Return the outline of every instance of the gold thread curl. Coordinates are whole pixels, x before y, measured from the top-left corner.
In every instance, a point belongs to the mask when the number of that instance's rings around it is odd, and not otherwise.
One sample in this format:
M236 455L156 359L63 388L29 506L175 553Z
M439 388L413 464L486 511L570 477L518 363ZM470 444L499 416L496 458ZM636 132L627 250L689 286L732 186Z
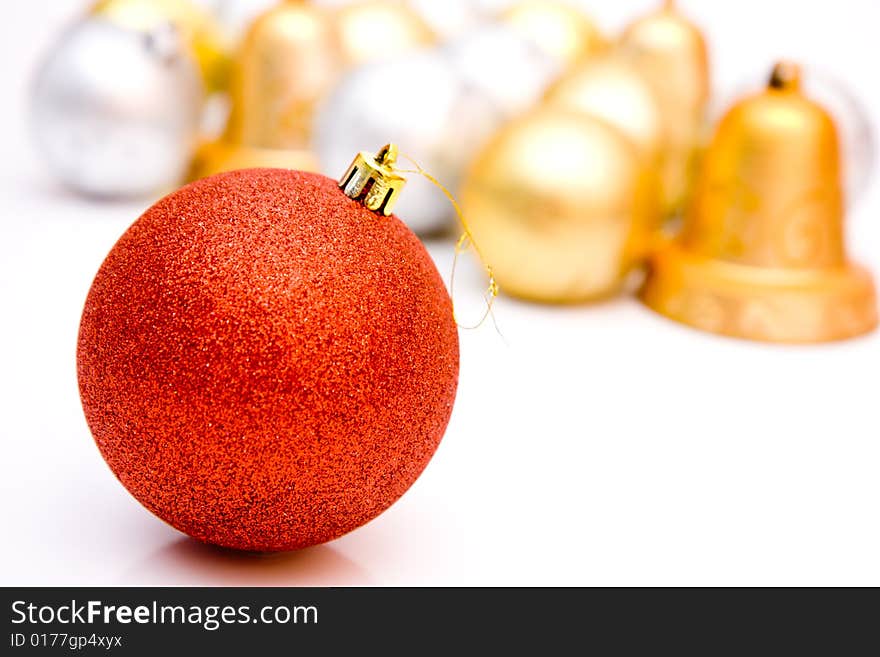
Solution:
M405 169L392 165L392 169L397 173L406 174L416 174L422 176L443 193L453 208L463 232L456 243L450 277L449 285L453 308L453 317L458 327L467 330L478 329L490 316L497 333L501 334L493 310L494 303L499 293L498 285L491 265L487 262L474 238L469 226L458 203L450 191L432 175L426 171L412 158L400 152L399 157L404 158L413 165L414 169ZM455 297L454 292L455 278L459 256L469 248L473 248L474 252L485 270L488 277L488 287L484 295L486 309L483 315L475 325L469 326L462 325L458 319L455 308Z

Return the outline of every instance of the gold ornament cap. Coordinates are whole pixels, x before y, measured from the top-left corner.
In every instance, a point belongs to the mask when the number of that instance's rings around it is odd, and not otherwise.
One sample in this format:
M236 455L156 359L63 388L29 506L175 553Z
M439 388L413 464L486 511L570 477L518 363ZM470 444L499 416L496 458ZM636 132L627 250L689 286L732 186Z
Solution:
M722 119L708 151L679 238L654 254L641 296L645 303L666 316L706 331L755 340L792 343L820 342L851 337L873 330L877 323L876 293L870 273L850 262L845 251L844 209L838 136L834 122L827 111L801 93L799 67L787 61L776 64L766 89L736 103Z
M339 181L339 186L347 196L360 202L372 211L386 215L390 215L406 182L405 178L396 173L394 166L399 152L394 144L387 144L374 156L364 151L357 154L349 167Z

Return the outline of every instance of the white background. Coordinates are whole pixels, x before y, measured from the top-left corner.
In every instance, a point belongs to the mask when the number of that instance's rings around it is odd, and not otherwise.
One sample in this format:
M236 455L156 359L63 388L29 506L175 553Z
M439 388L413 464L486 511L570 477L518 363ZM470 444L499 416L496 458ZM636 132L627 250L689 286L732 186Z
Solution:
M80 310L92 278L108 249L149 202L94 204L58 188L32 152L27 132L27 87L36 62L58 31L85 3L74 0L3 1L0 11L0 310L0 584L190 584L325 585L363 584L632 585L880 585L880 334L844 343L804 348L773 347L718 338L671 324L627 297L591 307L553 308L500 299L496 309L504 340L489 327L461 333L461 381L455 411L445 439L427 471L402 500L370 524L330 544L295 553L256 558L206 547L189 540L145 511L119 484L99 456L83 418L76 387L75 346ZM880 5L872 0L742 0L680 3L707 30L712 52L717 93L727 96L743 79L761 79L775 57L785 55L823 65L860 94L874 118L880 115L878 78ZM850 214L850 242L853 254L880 273L880 194L875 185ZM648 0L606 2L585 3L609 31L654 4ZM441 272L449 271L451 245L431 244Z

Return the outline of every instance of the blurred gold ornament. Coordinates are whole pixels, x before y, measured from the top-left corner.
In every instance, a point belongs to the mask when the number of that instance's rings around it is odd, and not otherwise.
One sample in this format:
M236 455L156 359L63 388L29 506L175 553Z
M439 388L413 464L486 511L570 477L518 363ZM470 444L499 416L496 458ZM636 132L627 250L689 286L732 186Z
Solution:
M537 301L567 303L608 296L620 288L628 271L642 258L657 217L656 183L633 143L611 125L587 114L545 106L508 124L477 157L465 181L461 195L463 210L486 261L491 263L502 291Z
M673 0L666 0L659 9L629 25L624 31L619 41L619 52L630 59L653 86L662 112L666 142L662 168L662 185L665 208L668 214L674 214L684 208L695 175L702 144L710 89L707 47L701 31L676 10Z
M255 167L277 167L316 171L319 167L312 150L312 126L317 105L334 86L348 67L399 54L405 50L434 42L432 32L412 9L401 3L388 0L371 0L334 10L314 5L303 0L284 0L277 6L261 15L252 25L241 45L232 73L230 118L223 138L200 149L193 166L193 177L197 178L232 169Z
M317 164L309 149L310 123L315 106L339 75L342 63L330 13L325 9L295 0L287 0L258 17L246 34L233 67L231 86L231 113L224 138L200 149L193 168L196 178L238 168L275 167L317 170Z
M658 167L662 157L664 144L663 121L658 101L651 87L637 70L623 58L612 54L606 54L588 59L576 65L549 89L544 100L549 104L587 113L607 121L633 141L642 155L647 166L654 168Z
M228 171L250 168L282 168L305 171L318 171L319 167L316 158L310 149L280 149L249 147L220 140L204 143L198 150L191 165L189 178L193 180Z
M210 92L223 90L227 87L230 61L230 46L221 29L210 14L190 0L100 0L92 6L91 13L128 28L146 32L150 32L163 23L170 22L180 31L185 41L192 50L203 76L206 89Z
M405 3L386 0L363 0L345 5L337 10L336 21L342 55L345 64L350 67L377 60L392 57L417 48L433 45L436 40L435 34L419 13Z
M842 339L867 332L877 325L875 290L869 272L849 262L845 253L843 228L844 212L838 137L834 123L826 111L801 93L797 66L783 63L776 66L767 89L736 104L723 118L707 154L680 239L655 254L642 296L646 304L671 318L708 331L755 340L800 343Z
M604 50L608 44L596 24L583 12L565 3L554 0L522 0L504 10L501 14L501 21L554 57L561 65L565 67Z
M315 104L335 81L342 64L330 17L326 10L295 0L287 0L258 18L247 33L236 62L232 90L232 109L227 135L229 141L263 148L282 149L305 148L308 144L309 131L308 124Z

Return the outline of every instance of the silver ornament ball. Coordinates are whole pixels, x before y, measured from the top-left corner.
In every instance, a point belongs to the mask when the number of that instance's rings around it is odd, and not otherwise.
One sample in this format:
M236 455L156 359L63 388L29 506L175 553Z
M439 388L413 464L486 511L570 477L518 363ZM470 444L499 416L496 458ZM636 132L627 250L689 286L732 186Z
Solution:
M448 66L436 53L428 52L409 56L404 59L363 66L348 75L319 109L314 133L315 147L322 168L327 175L338 177L350 163L353 154L361 151L376 152L385 142L394 141L402 153L415 159L436 177L445 182L451 178L454 165L444 153L451 145L443 141L456 127L453 122L460 93L457 80ZM448 212L443 195L428 183L416 176L409 176L407 187L394 211L415 231L421 233L436 231L445 225ZM471 125L464 120L457 131L461 139L467 141ZM405 169L409 163L402 159L397 164Z
M477 29L460 38L451 41L441 48L442 55L449 61L465 88L483 97L495 107L500 119L506 120L531 108L542 96L548 86L561 72L559 61L531 41L505 25L495 24Z
M102 18L92 17L77 22L65 33L39 69L32 95L31 119L34 139L49 168L64 184L81 193L102 197L131 197L160 193L178 184L185 176L197 138L204 98L203 84L194 59L171 23L148 32L125 28Z
M375 152L387 142L396 142L402 154L413 158L426 170L452 191L456 191L466 167L477 150L510 117L525 110L537 101L557 71L555 64L529 42L503 26L487 26L479 29L445 47L418 52L401 59L371 64L358 68L345 76L318 109L314 131L314 145L323 172L337 178L350 163L353 153L361 151ZM410 174L406 190L394 210L416 233L425 234L442 230L450 224L454 214L444 194L420 176ZM406 169L409 163L403 158L398 165Z

